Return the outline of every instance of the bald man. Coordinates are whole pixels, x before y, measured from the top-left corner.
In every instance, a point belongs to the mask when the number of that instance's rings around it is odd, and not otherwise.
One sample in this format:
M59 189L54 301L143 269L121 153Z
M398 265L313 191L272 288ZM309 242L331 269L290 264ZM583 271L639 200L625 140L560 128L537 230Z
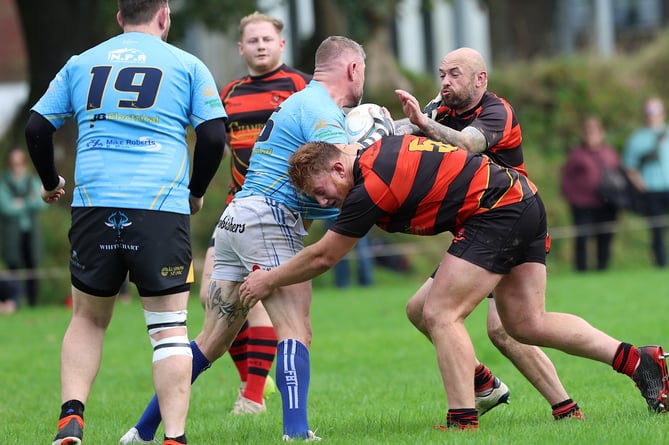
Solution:
M527 177L523 158L521 128L514 110L508 102L488 90L488 78L485 60L477 50L470 48L460 48L446 54L439 66L440 92L423 110L414 96L403 90L396 90L407 118L396 121L396 134L418 134L463 148L472 153L484 153L502 166L515 169ZM510 336L502 325L492 293L488 299L489 305L487 325L488 335L492 342L518 369L546 399L552 407L552 414L555 419L584 418L578 406L567 394L550 359L540 348L519 343ZM490 370L479 363L476 372L476 407L481 415L502 403L507 402L509 391L505 384L496 378L491 378ZM417 329L430 339L423 316L423 307L437 270L432 274L407 303L407 316ZM546 248L548 252L550 241L549 237Z

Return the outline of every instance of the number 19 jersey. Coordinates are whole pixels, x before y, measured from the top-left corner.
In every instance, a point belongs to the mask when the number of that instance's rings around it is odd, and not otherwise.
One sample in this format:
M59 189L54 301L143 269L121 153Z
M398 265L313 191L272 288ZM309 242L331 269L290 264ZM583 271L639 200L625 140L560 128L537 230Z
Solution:
M116 36L70 59L51 82L47 91L33 108L58 128L70 117L74 116L78 130L73 207L116 207L166 211L184 214L190 214L188 202L189 189L190 159L185 129L213 119L227 117L218 94L214 79L207 67L196 57L163 41L158 37L143 33L131 32Z

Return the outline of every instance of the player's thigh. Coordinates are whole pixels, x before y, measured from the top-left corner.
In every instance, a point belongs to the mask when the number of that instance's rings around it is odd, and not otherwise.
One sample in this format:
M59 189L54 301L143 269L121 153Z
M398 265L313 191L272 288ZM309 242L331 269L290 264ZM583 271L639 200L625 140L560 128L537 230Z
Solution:
M92 295L82 291L73 286L71 290L73 298L73 317L81 317L90 320L98 326L106 328L111 320L112 316L115 299L112 297L101 297Z
M495 289L495 299L497 311L507 330L522 327L529 327L540 322L540 317L545 311L546 268L544 264L536 262L527 262L514 267L510 274L504 276Z
M465 319L473 310L491 291L499 281L500 276L466 260L446 253L436 274L430 290L425 300L424 313L426 317L435 317L446 318L452 321Z
M201 304L204 306L207 295L209 284L211 278L211 274L213 270L214 260L214 248L213 237L212 241L206 252L204 257L203 266L200 283L200 290L199 295Z
M312 298L312 288L311 281L309 281L279 288L274 291L271 296L263 300L263 303L271 320L279 339L292 338L297 338L306 342L310 342L311 336L310 310Z
M248 322L249 326L271 326L271 320L262 302L259 302L249 310L248 317Z

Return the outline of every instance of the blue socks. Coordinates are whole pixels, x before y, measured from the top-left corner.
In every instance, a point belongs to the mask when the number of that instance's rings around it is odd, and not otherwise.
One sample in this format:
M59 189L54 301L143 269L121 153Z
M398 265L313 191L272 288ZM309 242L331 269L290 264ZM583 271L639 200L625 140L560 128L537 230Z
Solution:
M153 397L150 401L135 427L143 440L149 440L153 439L159 425L162 420L157 397L154 393ZM211 364L202 353L194 340L189 343L193 354L192 363L192 369L191 384L195 381L200 374L211 366Z
M310 367L309 352L306 346L294 339L288 339L278 343L276 358L276 383L282 398L283 418L283 434L292 437L306 438L309 429L307 415L307 399L310 380Z

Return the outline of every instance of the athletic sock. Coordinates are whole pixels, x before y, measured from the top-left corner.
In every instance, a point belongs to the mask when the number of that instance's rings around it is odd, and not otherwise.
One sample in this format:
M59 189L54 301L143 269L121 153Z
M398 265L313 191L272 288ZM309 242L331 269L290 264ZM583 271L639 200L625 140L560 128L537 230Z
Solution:
M579 409L579 405L570 398L569 398L564 401L554 405L552 405L552 414L555 420L558 420L569 416Z
M135 427L138 431L140 437L144 440L152 440L155 436L156 431L162 420L157 396L154 394L144 411ZM205 357L194 340L189 343L192 351L192 367L191 384L195 381L200 374L211 366L211 362Z
M233 342L228 350L230 356L238 372L241 382L243 383L247 382L248 374L248 350L249 328L248 322L245 322L238 333Z
M306 438L309 430L307 415L307 399L310 380L310 367L309 352L305 345L294 339L287 339L280 342L277 349L276 376L276 383L282 399L283 417L283 434L292 437Z
M267 376L271 368L276 354L277 346L277 339L275 331L272 326L248 327L248 350L247 357L248 369L247 384L243 393L244 397L257 403L262 404L264 399L264 390Z
M620 373L622 373L632 378L637 366L639 362L639 354L636 347L628 343L621 343L616 352L612 364L613 369Z
M478 414L475 408L463 408L459 409L449 409L447 413L447 427L457 429L478 429Z
M489 368L488 368L480 362L475 369L475 375L474 379L475 393L480 393L492 389L494 384L494 377Z
M183 435L176 437L170 438L166 436L164 436L164 444L167 443L170 445L187 445L186 435L184 433Z
M73 415L77 415L83 419L84 409L85 409L84 405L81 401L74 399L67 401L61 405L61 411L59 419L62 419L69 416Z

